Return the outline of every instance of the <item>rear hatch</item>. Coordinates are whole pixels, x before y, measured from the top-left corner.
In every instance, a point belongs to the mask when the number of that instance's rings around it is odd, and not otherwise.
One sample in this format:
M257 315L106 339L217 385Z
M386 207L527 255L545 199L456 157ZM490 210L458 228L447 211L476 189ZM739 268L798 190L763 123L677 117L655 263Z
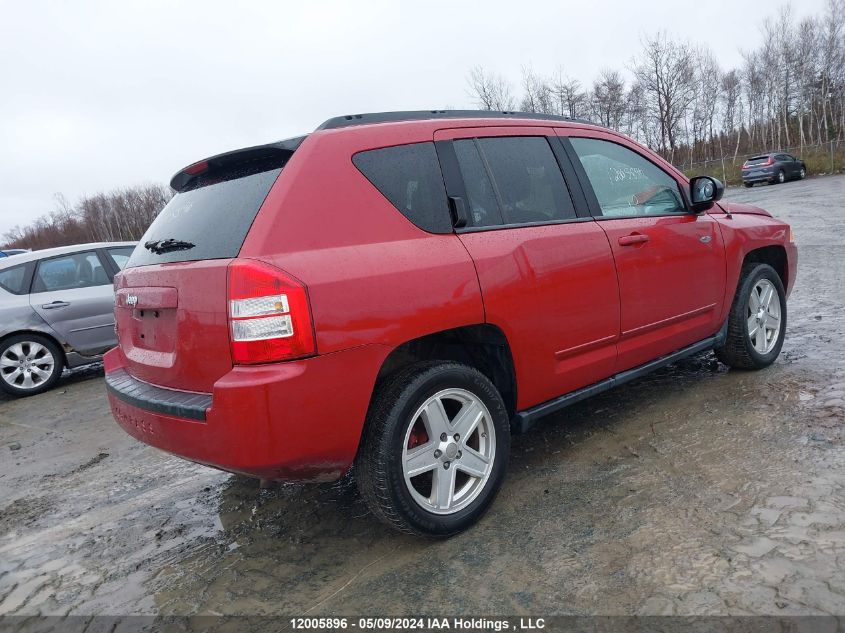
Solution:
M743 166L743 170L753 170L761 168L768 165L769 161L769 155L763 155L749 158Z
M210 392L215 382L232 368L227 311L227 267L238 254L253 222L269 192L284 166L303 139L299 138L228 153L195 163L176 174L170 183L177 193L147 230L120 275L116 277L116 326L127 371L136 378L159 386L190 391Z

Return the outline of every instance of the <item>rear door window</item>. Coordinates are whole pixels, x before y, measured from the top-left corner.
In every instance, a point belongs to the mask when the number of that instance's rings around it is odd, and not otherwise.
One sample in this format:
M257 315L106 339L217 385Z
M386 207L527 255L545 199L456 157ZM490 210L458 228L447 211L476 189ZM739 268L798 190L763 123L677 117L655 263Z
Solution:
M430 141L359 152L353 156L353 163L358 169L405 217L418 227L431 233L449 233L452 228L444 182L434 146Z
M39 261L35 274L32 291L34 293L75 289L110 284L110 279L98 256L95 252L83 252Z
M0 270L0 287L9 292L17 295L26 294L26 268L23 264Z
M560 222L577 217L564 179L547 139L543 137L489 137L454 141L454 145L467 194L472 227Z
M467 196L469 219L468 226L476 227L495 226L505 224L500 209L494 190L492 182L480 154L476 143L474 139L456 141L454 145L455 151L460 168Z

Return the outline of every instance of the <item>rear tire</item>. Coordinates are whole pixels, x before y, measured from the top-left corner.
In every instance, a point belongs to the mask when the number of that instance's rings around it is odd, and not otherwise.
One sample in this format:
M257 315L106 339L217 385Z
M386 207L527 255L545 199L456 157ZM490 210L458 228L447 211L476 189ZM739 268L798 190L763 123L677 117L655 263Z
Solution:
M781 169L777 174L775 178L772 182L775 184L780 184L784 183L786 179L785 172Z
M34 334L22 334L9 337L0 344L0 389L11 395L20 397L36 395L52 388L59 381L64 365L64 358L58 346L48 337Z
M727 337L723 345L714 349L717 359L730 367L742 369L761 369L772 364L779 354L783 344L787 321L786 297L782 282L776 271L768 264L748 263L743 266L737 290L728 319Z
M744 187L749 188L753 187L753 183L749 183L745 182L747 183L743 183Z
M501 396L489 379L474 368L454 362L436 361L415 364L398 371L376 388L355 465L355 477L361 495L373 513L385 523L401 531L427 537L448 537L466 529L475 523L492 503L505 475L510 447L509 419Z

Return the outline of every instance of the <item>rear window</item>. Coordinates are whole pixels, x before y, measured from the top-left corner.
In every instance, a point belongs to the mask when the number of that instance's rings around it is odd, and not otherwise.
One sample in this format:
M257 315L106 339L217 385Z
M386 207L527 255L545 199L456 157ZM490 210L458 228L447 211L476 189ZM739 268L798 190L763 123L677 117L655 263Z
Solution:
M196 188L175 195L153 222L129 258L126 268L153 264L228 258L236 257L259 210L281 170L277 160L271 170L266 163L244 166L213 178L202 179ZM162 243L168 240L174 240L182 246L157 253L145 248L146 243Z
M748 159L747 164L752 165L764 163L769 160L769 156L767 155L765 156L759 156L753 157Z
M26 277L24 264L0 270L0 287L9 292L15 294L25 294L24 282Z
M408 219L421 229L435 233L450 233L452 228L444 182L433 143L424 142L361 152L353 156L353 163L374 186Z

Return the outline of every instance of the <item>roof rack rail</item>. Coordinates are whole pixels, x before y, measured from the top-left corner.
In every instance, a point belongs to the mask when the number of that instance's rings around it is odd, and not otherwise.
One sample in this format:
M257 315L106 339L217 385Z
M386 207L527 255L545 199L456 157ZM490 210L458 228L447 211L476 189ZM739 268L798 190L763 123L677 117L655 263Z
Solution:
M401 111L357 114L334 117L321 124L316 130L326 130L361 125L380 123L437 119L470 118L500 118L504 119L513 118L545 120L565 122L573 122L594 125L594 123L588 120L557 115L512 111L460 110L427 110L425 111Z

